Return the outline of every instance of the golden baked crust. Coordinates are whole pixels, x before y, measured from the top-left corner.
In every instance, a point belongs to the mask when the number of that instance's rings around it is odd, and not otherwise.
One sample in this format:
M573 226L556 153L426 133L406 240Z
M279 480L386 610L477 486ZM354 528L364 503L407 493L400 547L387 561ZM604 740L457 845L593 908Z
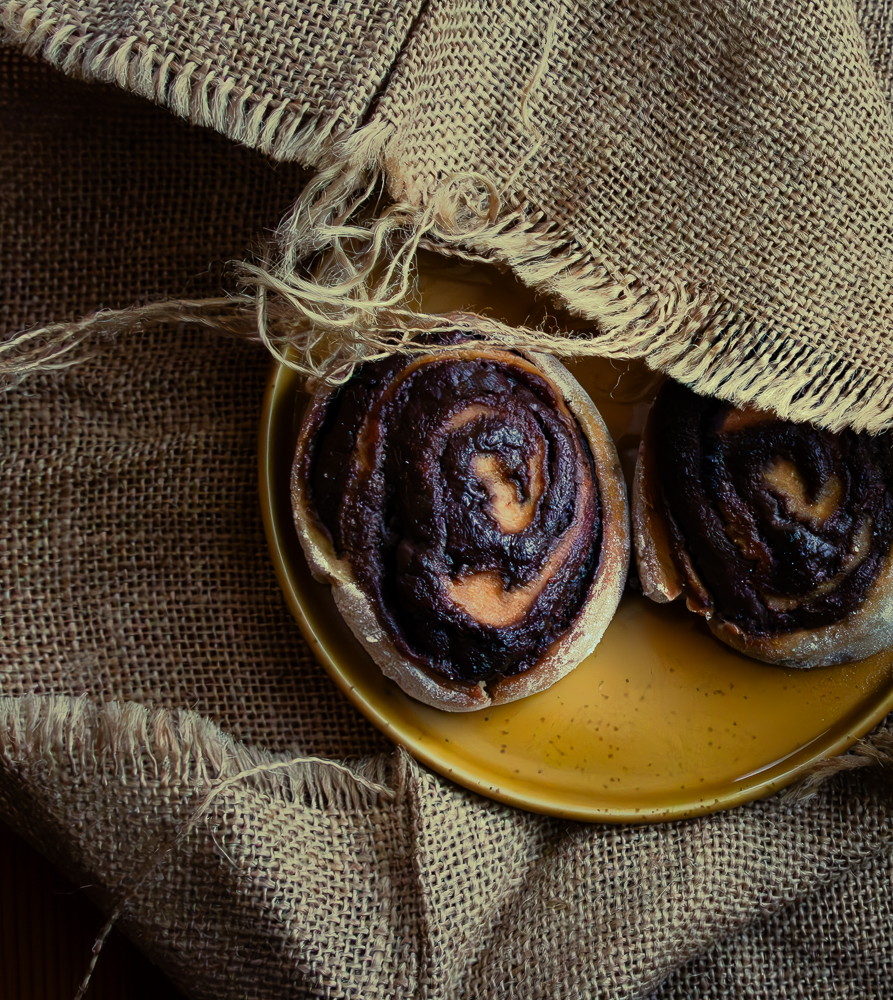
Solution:
M550 357L471 347L460 356L489 359L516 365L531 365L557 389L588 441L597 482L601 515L601 545L596 567L582 607L565 633L550 645L531 668L514 676L504 676L484 684L450 679L418 662L411 662L399 650L379 620L372 599L358 586L353 567L336 553L330 534L315 509L305 473L313 428L328 405L332 393L324 390L312 398L297 443L292 479L292 501L297 531L314 578L331 584L336 607L376 664L409 695L427 704L450 711L470 711L515 700L548 688L571 670L594 649L614 614L626 579L629 555L629 530L626 491L616 451L602 419L586 394L565 367Z

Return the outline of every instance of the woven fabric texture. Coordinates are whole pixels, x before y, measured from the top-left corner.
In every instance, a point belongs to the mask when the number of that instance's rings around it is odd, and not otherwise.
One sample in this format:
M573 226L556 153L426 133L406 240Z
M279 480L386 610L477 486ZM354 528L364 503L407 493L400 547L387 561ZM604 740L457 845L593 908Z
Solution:
M586 826L520 812L470 794L396 753L335 691L290 620L266 554L256 495L256 434L268 358L260 347L186 328L167 328L99 343L90 360L63 373L37 375L0 397L0 630L0 802L6 819L70 875L92 885L100 902L191 996L211 998L358 997L368 998L893 996L893 908L889 899L893 797L884 763L837 776L800 804L777 798L702 819L659 826ZM181 122L138 97L65 79L14 49L0 50L0 253L4 262L3 331L151 298L219 294L225 261L244 256L255 236L274 226L306 180L306 173ZM372 87L356 95L354 128L384 108L413 59L437 69L417 46L447 8L426 5L377 106ZM55 36L34 5L17 23L38 48ZM533 47L524 73L536 66L545 32L531 21ZM401 42L379 50L383 75ZM862 21L882 26L882 10L871 9ZM869 51L879 60L886 50L878 36Z
M4 0L1 13L8 37L67 71L117 83L266 153L330 169L341 196L317 225L292 235L303 248L324 246L346 206L379 181L407 210L407 228L434 228L432 238L508 263L528 283L557 297L591 323L585 337L554 347L640 357L702 390L741 402L758 401L794 418L880 431L890 426L893 262L888 251L893 224L890 11L880 0L787 0L774 3L644 0L630 4L541 0L297 4L159 5L101 0ZM312 302L314 294L298 281L296 294Z

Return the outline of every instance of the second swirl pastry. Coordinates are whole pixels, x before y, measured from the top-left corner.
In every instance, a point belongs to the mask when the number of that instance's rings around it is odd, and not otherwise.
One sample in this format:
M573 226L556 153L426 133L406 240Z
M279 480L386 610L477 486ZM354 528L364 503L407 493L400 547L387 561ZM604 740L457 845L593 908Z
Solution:
M684 597L689 609L703 615L716 636L748 656L786 666L815 667L861 659L893 644L893 467L890 438L848 432L834 433L780 419L769 411L738 408L697 394L677 383L667 382L658 395L645 428L633 492L633 518L638 572L645 594L658 602Z
M446 710L466 711L515 700L550 686L593 650L614 613L626 578L629 543L625 489L613 444L593 404L562 365L547 357L486 348L458 339L450 351L367 363L342 389L319 392L312 401L299 436L292 479L292 499L299 536L315 576L331 584L338 609L382 671L415 698Z

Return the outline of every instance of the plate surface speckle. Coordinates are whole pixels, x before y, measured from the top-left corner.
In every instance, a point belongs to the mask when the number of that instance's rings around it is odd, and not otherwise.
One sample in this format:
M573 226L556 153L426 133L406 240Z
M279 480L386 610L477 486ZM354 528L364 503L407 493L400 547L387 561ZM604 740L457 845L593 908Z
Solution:
M812 761L842 752L893 709L893 650L855 664L807 671L787 670L747 659L714 640L701 620L679 605L659 606L628 592L596 652L550 690L509 705L474 713L448 713L417 703L384 678L347 629L335 609L328 588L312 581L293 527L288 484L298 425L304 404L295 374L278 367L270 382L261 425L260 474L264 519L274 564L289 605L317 656L349 699L381 730L434 770L478 792L519 807L578 820L624 822L671 820L706 813L768 795L794 780ZM602 412L627 465L647 408L634 385L648 381L641 369L597 360L570 366Z

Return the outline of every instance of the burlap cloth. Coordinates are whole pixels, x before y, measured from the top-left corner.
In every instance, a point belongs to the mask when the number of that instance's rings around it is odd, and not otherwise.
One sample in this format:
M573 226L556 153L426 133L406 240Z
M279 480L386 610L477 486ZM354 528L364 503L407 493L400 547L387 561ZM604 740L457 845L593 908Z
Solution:
M344 701L314 661L282 602L266 553L256 497L256 433L269 358L262 347L180 325L97 340L87 361L58 373L36 372L0 398L0 685L0 797L4 818L69 874L92 884L102 906L193 997L893 997L891 730L881 726L865 753L802 800L773 799L694 821L639 827L585 826L513 810L463 791L397 752ZM155 299L220 295L225 261L245 257L254 238L275 226L309 175L230 140L336 173L330 139L392 121L385 143L369 140L397 198L424 205L453 170L470 168L505 185L499 215L458 246L442 219L426 238L445 246L499 252L498 235L518 238L512 264L534 284L552 267L555 292L605 323L593 334L727 393L757 391L760 371L774 371L784 397L833 422L843 399L853 421L883 427L890 368L888 6L711 4L612 6L437 5L232 5L26 4L6 3L6 32L20 47L0 51L0 220L4 333ZM672 296L698 300L716 320L702 337L669 319ZM76 73L115 80L142 97L72 81L21 53L23 45ZM560 135L575 134L591 159L572 163L555 149ZM229 137L189 126L144 100L147 95ZM446 120L468 126L447 146L433 138ZM347 163L352 178L376 176L367 161ZM711 189L730 201L728 216L712 211ZM563 107L563 121L542 120L543 109ZM702 133L701 157L692 157L694 129ZM581 78L597 97L580 104ZM630 319L631 300L650 310Z

